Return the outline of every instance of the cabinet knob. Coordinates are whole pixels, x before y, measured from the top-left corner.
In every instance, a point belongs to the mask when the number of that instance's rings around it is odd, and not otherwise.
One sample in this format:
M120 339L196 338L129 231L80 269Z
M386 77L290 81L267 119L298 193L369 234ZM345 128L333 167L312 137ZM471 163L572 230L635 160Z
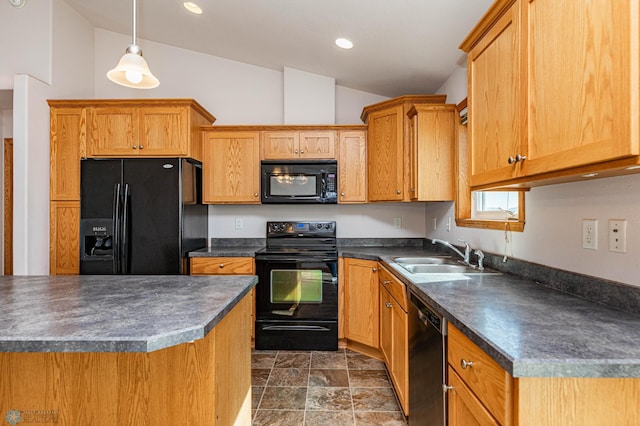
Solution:
M257 192L253 194L255 196L253 197L258 197L259 194Z
M468 368L467 367L471 368L473 366L473 362L471 361L467 361L464 359L462 359L461 362L461 367L464 369Z
M139 149L143 149L143 145L139 145Z
M389 280L383 280L383 284L386 285L392 284L391 283L391 281Z
M415 192L415 188L410 188L410 192Z
M514 164L518 162L526 160L527 157L519 154L518 154L514 157L510 156L508 159L508 163L510 164Z
M397 190L396 192L398 195L401 194L401 190Z
M450 385L443 384L442 386L443 392L446 392L451 391L455 388L452 386L448 386Z
M372 272L376 272L377 270L377 268L373 267L372 270Z
M293 152L296 154L298 154L298 150L297 149Z
M224 263L222 263L218 266L221 268L224 268L225 264L224 266Z
M343 192L341 192L341 196L343 196L344 198L345 194L344 192Z
M137 145L133 145L132 147L133 149L137 149Z
M385 307L387 308L391 308L393 305L389 302L385 302Z
M300 154L304 154L304 150L300 150Z

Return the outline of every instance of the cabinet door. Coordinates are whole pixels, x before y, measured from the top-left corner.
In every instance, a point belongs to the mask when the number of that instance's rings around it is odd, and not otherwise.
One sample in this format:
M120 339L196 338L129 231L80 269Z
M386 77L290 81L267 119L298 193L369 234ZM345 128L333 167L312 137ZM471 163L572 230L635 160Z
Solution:
M378 281L377 262L357 259L344 259L345 272L345 338L377 349L379 345L379 298Z
M367 140L368 148L368 201L402 201L404 196L403 191L404 182L403 177L404 170L403 165L404 158L403 153L403 109L401 105L387 109L373 112L369 115L368 124L368 136Z
M631 10L633 1L614 2L609 0L584 1L578 0L551 3L537 0L529 0L525 10L529 42L528 143L527 159L523 163L523 172L528 175L605 161L638 154L638 26L639 14L637 3Z
M140 136L138 144L138 149L139 155L152 156L188 156L188 150L189 134L187 125L188 121L188 110L184 107L145 107L139 109L140 131Z
M299 158L304 159L336 159L336 131L307 131L299 133Z
M89 137L87 143L87 152L88 156L133 156L138 155L139 126L137 109L132 107L128 108L108 107L95 107L89 109L90 121L89 129L90 127Z
M527 155L521 146L522 140L524 87L526 87L526 76L521 58L520 19L520 2L515 2L486 34L483 38L468 54L468 76L469 80L468 105L468 118L470 163L470 185L474 186L506 180L518 176L522 162L509 164L509 157L514 157L519 154Z
M262 148L263 152L262 158L267 160L272 159L297 159L299 156L299 133L294 131L284 131L280 132L263 132Z
M499 424L491 415L475 396L453 369L449 365L448 374L449 386L452 387L447 394L448 398L448 424L451 426L499 426Z
M379 287L380 302L379 319L379 328L380 336L379 340L380 348L384 360L390 372L392 368L392 355L393 333L393 310L392 297L382 284Z
M259 132L211 132L204 135L203 163L203 198L205 203L260 204L260 170L259 147Z
M339 195L338 203L366 203L367 196L366 189L366 154L367 150L366 143L366 135L364 131L341 131L339 135L339 152L338 163L339 171L338 175Z
M50 137L50 200L80 200L80 158L85 146L86 130L86 110L82 108L51 108Z
M392 317L391 326L392 324L392 342L391 369L397 395L405 414L409 416L408 407L409 403L408 386L408 313L404 311L396 300L392 299L392 308L390 309Z
M51 201L50 207L50 275L75 275L79 274L79 267L80 249L79 242L80 238L79 234L80 226L80 201Z

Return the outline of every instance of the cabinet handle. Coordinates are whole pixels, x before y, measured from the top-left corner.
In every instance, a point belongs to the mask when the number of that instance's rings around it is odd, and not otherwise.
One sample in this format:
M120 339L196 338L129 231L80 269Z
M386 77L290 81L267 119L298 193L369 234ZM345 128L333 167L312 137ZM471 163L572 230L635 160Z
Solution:
M515 157L515 158L511 156L508 159L508 163L510 164L514 164L518 162L526 160L527 157L519 154L518 153Z
M252 194L255 196L253 197L258 197L259 194L257 193Z
M300 154L304 154L304 150L300 150Z
M143 145L139 145L139 149L143 149Z
M448 386L450 385L443 384L442 386L443 392L451 391L455 389L454 388L453 386Z
M461 362L461 367L464 369L468 368L467 367L471 368L473 366L473 362L471 361L467 361L464 359L462 359Z
M385 307L388 308L392 308L393 305L389 302L385 302Z
M396 192L398 195L401 194L401 190L397 190Z
M132 147L133 149L137 149L137 145L133 145Z
M222 262L219 266L220 268L224 268L225 264L223 263Z
M293 152L296 154L298 154L298 150L297 149Z
M377 270L374 266L372 269L372 272L376 272Z
M341 196L343 196L344 198L345 194L344 192L343 192L341 192Z
M386 285L392 284L391 283L391 281L389 280L383 280L383 284Z

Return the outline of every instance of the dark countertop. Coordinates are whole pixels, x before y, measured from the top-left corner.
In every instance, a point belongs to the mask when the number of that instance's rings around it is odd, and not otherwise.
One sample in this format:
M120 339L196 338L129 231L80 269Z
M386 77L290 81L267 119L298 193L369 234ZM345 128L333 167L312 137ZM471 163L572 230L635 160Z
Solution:
M419 247L369 246L342 246L338 246L340 256L382 262L407 285L408 289L441 314L515 377L640 377L640 316L556 290L513 274L469 276L455 275L442 275L439 281L429 282L409 273L393 262L394 257L443 255L443 253ZM253 256L248 250L245 255Z
M209 247L188 252L187 257L254 257L256 251L265 247L262 245L248 245L246 246L221 246Z
M219 322L257 283L257 276L187 276L174 275L166 276L0 276L0 352L150 352L202 338L212 330Z

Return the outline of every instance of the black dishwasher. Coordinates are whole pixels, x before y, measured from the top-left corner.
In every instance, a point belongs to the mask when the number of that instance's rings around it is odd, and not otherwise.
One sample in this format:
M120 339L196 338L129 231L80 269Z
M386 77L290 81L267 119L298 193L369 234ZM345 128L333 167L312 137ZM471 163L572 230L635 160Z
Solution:
M446 425L446 397L444 385L446 384L446 346L447 320L410 292L409 320L409 425L414 426L421 425Z

